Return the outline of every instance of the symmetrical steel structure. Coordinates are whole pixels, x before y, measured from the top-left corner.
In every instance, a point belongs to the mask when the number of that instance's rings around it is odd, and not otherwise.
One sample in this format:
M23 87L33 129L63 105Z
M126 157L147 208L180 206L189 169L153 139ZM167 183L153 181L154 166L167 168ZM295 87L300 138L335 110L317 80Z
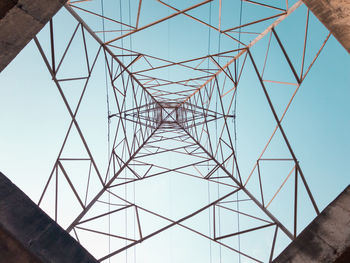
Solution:
M110 5L108 1L70 1L65 8L76 20L76 26L69 38L63 39L55 35L55 24L52 20L49 25L50 43L46 48L36 37L35 42L67 108L71 121L61 148L39 202L47 210L49 202L53 209L51 215L60 223L83 245L89 242L96 245L97 236L108 237L108 245L103 254L95 253L100 261L113 260L116 255L173 227L183 228L231 251L243 262L271 262L276 255L277 235L285 235L292 241L300 231L298 221L301 211L299 193L302 189L306 194L301 197L303 203L310 202L315 216L319 212L300 165L286 134L282 122L297 92L330 36L315 50L311 50L315 57L306 64L305 58L309 28L309 12L304 12L305 28L298 30L303 32L303 47L300 56L300 69L296 68L295 61L287 51L278 26L302 5L302 1L231 1L242 7L243 2L247 9L258 7L255 20L234 23L224 29L223 9L227 1L218 0L192 1L179 4L157 0L115 4L120 14L108 16ZM149 32L165 21L176 21L180 17L185 17L188 23L197 23L220 36L221 41L229 41L232 48L180 61L149 55L126 46L126 40L143 32ZM152 178L166 175L176 175L189 176L223 188L215 199L211 198L207 204L186 215L176 218L150 210L130 198L130 186ZM240 160L236 152L236 135L235 126L237 114L235 109L237 90L246 88L241 82L241 76L246 72L259 84L259 91L267 103L275 123L273 131L248 173L240 169ZM99 167L77 118L91 79L101 65L106 73L106 86L112 96L108 100L108 115L110 147L107 167ZM264 74L270 66L268 58L272 52L280 52L280 63L287 63L289 72L279 75L274 79L266 79ZM287 104L277 109L269 91L270 83L293 91ZM72 133L77 133L85 153L78 156L66 155L67 142ZM203 212L207 215L208 234L185 223ZM68 84L83 86L76 105L71 105L63 87ZM205 8L216 6L218 11L218 21L207 21L198 14ZM80 67L76 68L67 62L73 43L80 43L78 49L83 53L74 60ZM143 13L147 5L153 5L169 14L148 22L153 17L148 13ZM251 235L252 241L260 244L265 252L263 256L250 249L250 245L240 241L247 235ZM277 135L282 139L277 145L285 150L267 154ZM129 5L129 22L121 18L121 11ZM288 183L292 187L287 196L279 197ZM254 47L263 41L267 44L264 52ZM136 229L136 234L125 230L127 222ZM62 197L72 196L72 200L62 206ZM65 190L60 190L63 184L69 185ZM269 229L269 236L262 229ZM164 223L156 225L159 219ZM168 72L175 72L171 77Z

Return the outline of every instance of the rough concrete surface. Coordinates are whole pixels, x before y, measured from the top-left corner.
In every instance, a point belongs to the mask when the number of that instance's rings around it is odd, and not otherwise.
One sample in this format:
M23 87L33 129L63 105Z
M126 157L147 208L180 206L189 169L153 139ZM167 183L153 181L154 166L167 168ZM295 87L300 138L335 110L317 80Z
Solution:
M0 172L0 263L10 263L14 262L27 263L47 262L54 263L97 263L98 261L94 258L73 238L47 215L18 188L7 178Z
M0 228L0 262L3 263L40 263L43 262L36 257L19 242L4 229Z
M350 53L350 0L302 0L310 9L319 20L323 23L339 42L343 45L346 50Z
M348 186L332 203L328 205L316 219L308 225L292 243L272 262L276 263L306 263L329 263L333 262L340 263L350 263L350 186Z
M0 0L0 73L44 26L63 5L68 0Z

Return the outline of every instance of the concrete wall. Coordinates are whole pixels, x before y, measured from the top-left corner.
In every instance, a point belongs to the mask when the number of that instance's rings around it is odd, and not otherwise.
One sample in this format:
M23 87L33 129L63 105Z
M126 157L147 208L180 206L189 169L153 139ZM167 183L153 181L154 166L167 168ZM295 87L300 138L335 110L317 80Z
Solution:
M0 262L13 263L41 263L42 261L40 260L28 250L9 233L4 229L0 227Z
M16 56L43 27L63 5L68 0L0 0L0 73Z
M35 263L39 262L48 263L97 263L98 261L91 256L82 246L48 216L18 188L0 172L0 262L12 263Z
M327 206L317 218L307 226L293 242L272 262L276 263L329 263L333 262L340 263L350 263L350 186L348 186L331 204Z
M350 0L302 0L310 9L315 15L328 29L334 36L344 47L350 54Z

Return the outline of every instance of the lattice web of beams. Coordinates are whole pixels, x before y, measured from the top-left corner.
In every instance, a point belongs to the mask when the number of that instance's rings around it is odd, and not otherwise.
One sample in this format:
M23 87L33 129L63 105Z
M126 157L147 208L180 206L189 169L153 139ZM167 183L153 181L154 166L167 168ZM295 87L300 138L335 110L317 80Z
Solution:
M171 2L140 0L113 4L109 1L71 1L65 8L72 21L61 33L55 32L56 24L51 20L44 41L35 38L35 42L67 108L71 121L60 150L39 202L66 230L101 261L114 260L122 253L172 228L184 229L229 252L241 262L271 262L276 255L274 251L278 244L278 234L293 240L301 230L297 225L306 202L315 215L319 213L301 168L283 127L282 122L293 99L330 36L321 41L317 49L307 46L310 14L300 1L243 1L246 14L237 20L242 2L218 0ZM175 216L152 210L131 196L138 184L161 176L190 177L199 182L207 182L208 191L221 187L214 199L199 191L205 198L200 207ZM214 37L220 37L219 50L177 61L142 52L131 46L131 37L141 47L138 36L145 32L144 41L150 41L152 30L160 30L157 26L181 19L187 19L180 27L192 23L205 29L205 34L199 42L208 42ZM249 86L258 87L257 93L267 106L269 118L264 125L271 128L272 134L263 144L254 146L260 153L248 162L253 166L243 169L237 152L236 119L240 114L236 112L237 94ZM78 121L86 93L94 86L101 93L108 92L109 154L108 162L101 164ZM300 51L296 57L295 51L287 50L278 30L298 9L302 9L303 24ZM283 103L273 98L276 86L285 93ZM216 16L208 18L208 11L216 10ZM271 73L270 68L280 68L280 74ZM89 100L90 114L94 109L93 100ZM230 9L237 17L228 16ZM198 194L194 185L193 196ZM77 143L70 149L72 140ZM151 195L145 188L144 195ZM89 122L88 116L81 122ZM188 56L185 52L178 57ZM243 77L250 81L242 82ZM182 48L186 49L187 41ZM155 42L152 47L158 48Z

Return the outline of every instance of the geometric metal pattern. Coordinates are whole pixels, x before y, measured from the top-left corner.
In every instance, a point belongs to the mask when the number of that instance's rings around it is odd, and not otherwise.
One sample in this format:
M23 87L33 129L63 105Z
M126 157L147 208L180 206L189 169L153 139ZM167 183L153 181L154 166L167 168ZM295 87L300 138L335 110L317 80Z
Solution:
M129 22L109 14L109 3L102 1L71 1L64 7L76 21L72 33L64 38L56 36L54 19L50 21L50 44L46 47L35 37L35 42L67 108L71 121L65 137L39 202L44 209L51 210L51 216L83 245L96 242L96 236L108 237L105 251L94 255L101 261L114 260L117 255L175 226L188 230L238 255L239 262L271 262L277 255L273 252L278 245L277 234L283 234L293 241L299 232L298 219L303 211L298 204L309 202L316 216L319 212L300 165L283 127L283 120L297 92L330 36L326 36L324 42L313 53L313 59L306 63L305 58L309 28L309 10L305 15L305 23L302 52L292 58L279 34L279 26L302 5L302 1L234 1L230 3L220 0L178 4L162 1L139 1L129 5ZM127 40L145 31L158 30L157 26L168 20L175 21L179 17L185 17L188 24L194 23L220 35L220 41L231 41L221 51L177 61L167 58L150 55L127 46ZM221 187L222 191L214 198L191 212L176 218L149 209L130 198L130 187L149 179L167 175L182 175L208 182L208 188ZM241 77L246 71L259 85L259 92L267 104L273 121L272 132L250 170L242 170L236 148L236 107L238 90L245 89L245 84L241 84ZM100 83L101 92L107 92L102 87L107 86L108 102L108 115L110 146L107 167L99 167L92 150L77 120L85 96L95 72L101 69L100 58L106 74L106 83ZM242 2L250 8L260 8L256 18L224 25L224 5L236 4L242 8ZM287 65L286 71L272 79L266 78L269 67L273 67L268 59L274 52L279 52L278 60ZM281 89L288 89L288 101L282 106L272 99L270 85L277 85ZM202 7L218 8L218 21L207 21L201 17ZM159 5L169 14L156 19L145 11L147 5ZM71 151L69 143L72 136L79 142L83 150L78 153ZM71 102L67 90L74 86L80 88L75 103ZM198 228L201 214L206 214L207 231ZM250 242L260 244L264 251L263 255L255 253ZM267 47L263 52L254 48L267 39ZM137 232L125 231L128 221ZM103 30L94 29L97 23L102 21ZM114 3L121 11L127 4L120 4ZM251 238L248 243L241 241L247 236ZM286 211L291 215L285 223ZM274 144L283 150L274 151ZM301 189L307 194L299 197ZM301 68L296 68L296 58Z

